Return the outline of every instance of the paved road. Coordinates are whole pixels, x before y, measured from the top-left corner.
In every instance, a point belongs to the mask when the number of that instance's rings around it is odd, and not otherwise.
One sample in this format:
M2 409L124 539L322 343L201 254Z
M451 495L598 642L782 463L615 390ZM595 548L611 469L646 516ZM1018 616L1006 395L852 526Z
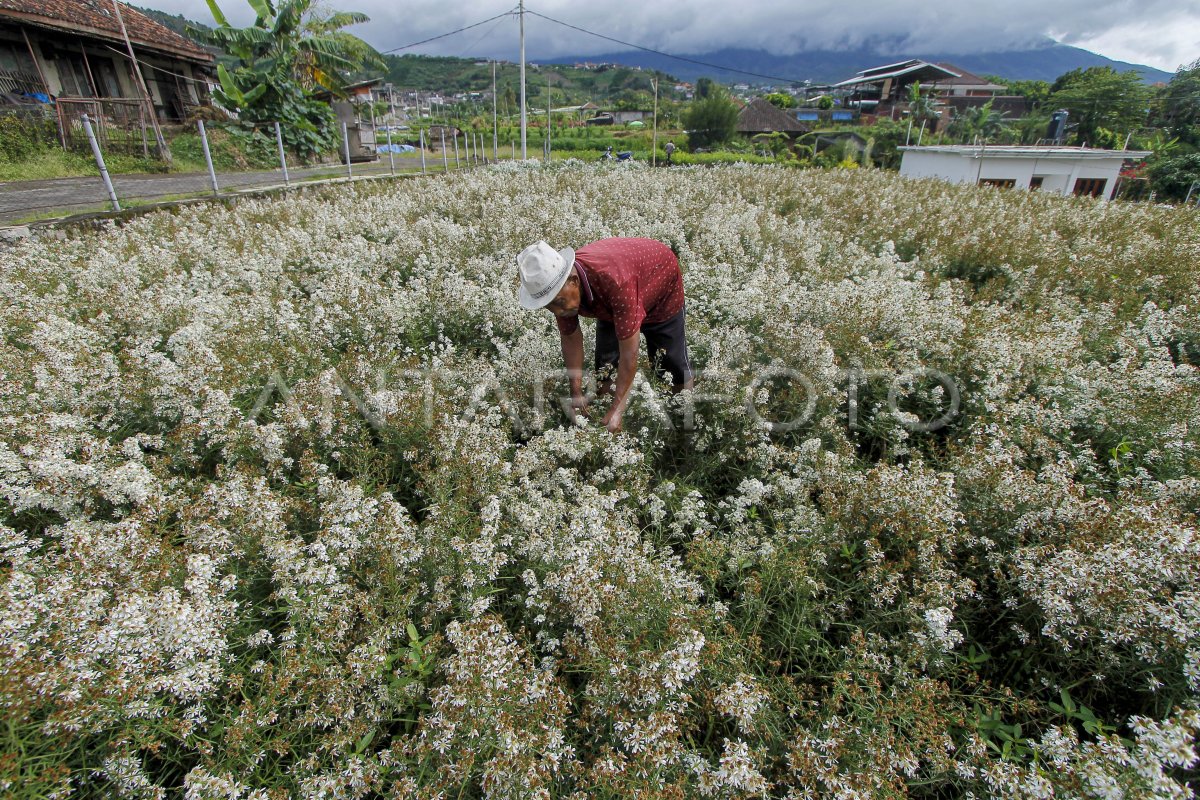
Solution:
M0 183L0 227L35 217L58 217L91 211L104 211L112 209L103 183L98 176L35 181ZM211 185L207 173L112 175L115 190L122 205L211 193ZM226 173L216 176L221 191L284 184L281 170ZM289 169L291 181L346 177L346 167L334 164L320 167ZM385 156L380 161L353 165L354 176L389 174L391 167ZM394 159L397 172L420 170L420 156L398 155ZM443 169L440 155L427 157L427 166L430 171ZM448 165L454 169L452 158Z

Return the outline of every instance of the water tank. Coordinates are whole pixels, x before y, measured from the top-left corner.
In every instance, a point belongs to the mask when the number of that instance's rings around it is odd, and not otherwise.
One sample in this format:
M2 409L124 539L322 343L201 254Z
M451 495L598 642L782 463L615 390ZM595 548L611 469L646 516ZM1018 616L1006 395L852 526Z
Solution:
M1067 120L1069 116L1069 112L1063 108L1052 113L1045 137L1049 142L1056 144L1060 144L1065 140Z

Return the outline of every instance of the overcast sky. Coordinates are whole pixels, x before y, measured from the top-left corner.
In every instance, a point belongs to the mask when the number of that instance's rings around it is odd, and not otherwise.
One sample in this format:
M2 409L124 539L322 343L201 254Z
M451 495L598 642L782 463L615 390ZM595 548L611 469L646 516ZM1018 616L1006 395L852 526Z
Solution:
M694 0L687 4L621 0L586 2L563 0L530 0L525 8L610 37L677 54L702 53L726 47L748 47L783 54L856 45L883 37L902 40L897 55L920 52L953 53L999 51L1034 44L1048 36L1117 59L1173 71L1200 58L1200 0L869 0ZM507 0L444 0L403 5L390 0L323 0L329 7L366 12L373 21L350 29L382 52L442 34L516 8ZM507 17L405 52L517 59L518 26L515 17ZM570 54L581 55L620 51L628 48L526 15L527 57L532 60ZM134 0L135 4L152 7L211 24L213 20L204 0ZM217 0L233 24L248 24L254 17L245 0Z

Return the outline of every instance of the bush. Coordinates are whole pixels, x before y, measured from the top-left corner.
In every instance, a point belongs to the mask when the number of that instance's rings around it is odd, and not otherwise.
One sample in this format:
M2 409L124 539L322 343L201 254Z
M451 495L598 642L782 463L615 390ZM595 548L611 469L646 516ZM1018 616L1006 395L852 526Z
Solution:
M40 113L40 109L34 112L27 112L23 110L16 112L0 112L0 160L16 162L28 159L57 145L57 129L53 119Z

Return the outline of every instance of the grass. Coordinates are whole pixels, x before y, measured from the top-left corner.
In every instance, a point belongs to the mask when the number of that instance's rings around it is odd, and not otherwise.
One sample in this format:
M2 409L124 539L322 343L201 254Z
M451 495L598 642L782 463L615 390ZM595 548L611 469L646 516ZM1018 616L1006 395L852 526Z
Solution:
M52 149L19 161L0 164L0 182L43 180L72 177L99 177L99 172L90 154ZM110 154L106 156L106 166L111 174L152 173L164 171L161 164L155 159ZM193 171L181 169L177 171Z
M88 150L64 151L56 144L44 142L33 146L34 153L0 163L0 182L42 180L72 177L94 177L100 174ZM192 126L167 133L173 162L169 168L157 158L126 155L109 151L104 153L106 167L111 174L166 173L178 174L201 173L207 170L200 137ZM247 148L243 139L216 125L209 127L208 135L214 167L219 173L278 168L278 161L273 148Z

